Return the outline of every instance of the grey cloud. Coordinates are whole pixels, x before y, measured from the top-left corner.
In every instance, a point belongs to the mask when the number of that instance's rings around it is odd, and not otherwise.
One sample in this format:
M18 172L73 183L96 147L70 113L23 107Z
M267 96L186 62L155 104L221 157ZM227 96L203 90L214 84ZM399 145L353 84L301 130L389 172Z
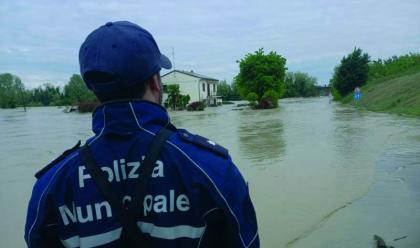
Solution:
M50 1L5 1L0 4L0 21L3 33L0 42L0 61L1 71L15 72L33 85L47 81L65 83L73 72L78 72L78 50L86 35L95 28L111 20L129 20L137 23L153 33L162 51L171 57L172 48L175 48L175 63L178 69L192 70L230 81L238 71L237 60L261 47L276 51L287 59L289 70L304 70L316 77L320 83L329 81L334 66L342 57L356 46L361 47L375 58L384 57L411 52L420 52L420 3L416 0L399 1L393 0L347 1L323 0L277 1L157 1L152 3L144 1Z

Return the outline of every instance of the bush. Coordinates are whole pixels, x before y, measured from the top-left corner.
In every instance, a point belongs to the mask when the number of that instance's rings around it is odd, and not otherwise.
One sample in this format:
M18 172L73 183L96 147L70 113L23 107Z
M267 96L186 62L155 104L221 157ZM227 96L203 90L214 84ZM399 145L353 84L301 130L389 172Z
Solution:
M78 108L79 112L82 113L89 112L93 112L96 107L100 105L100 103L96 101L94 102L83 102L79 103Z
M342 97L338 91L334 88L332 88L332 92L333 100L335 101L339 101L343 98Z
M186 108L187 105L190 100L190 96L188 95L182 95L180 94L177 100L177 104L178 108L182 110Z
M255 92L251 92L246 96L246 100L249 101L250 105L254 107L256 107L258 100L258 96Z
M415 72L420 71L420 54L410 53L410 54L399 56L394 56L385 60L380 59L373 61L369 65L369 75L368 80L370 82L374 80L381 79L392 76L396 75L400 75L409 72Z
M203 102L197 101L195 102L190 103L192 104L187 105L187 111L203 111L205 107L205 104Z
M260 108L266 109L271 108L277 108L278 106L278 101L279 97L278 93L272 90L268 90L268 91L264 93L260 102L259 107Z

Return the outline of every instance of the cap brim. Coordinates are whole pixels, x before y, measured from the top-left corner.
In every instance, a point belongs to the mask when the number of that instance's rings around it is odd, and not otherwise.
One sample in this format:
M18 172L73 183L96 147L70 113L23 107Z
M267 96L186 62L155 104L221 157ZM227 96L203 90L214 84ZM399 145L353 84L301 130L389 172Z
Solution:
M165 69L170 69L172 68L172 64L168 57L163 54L161 54L160 59L160 66Z

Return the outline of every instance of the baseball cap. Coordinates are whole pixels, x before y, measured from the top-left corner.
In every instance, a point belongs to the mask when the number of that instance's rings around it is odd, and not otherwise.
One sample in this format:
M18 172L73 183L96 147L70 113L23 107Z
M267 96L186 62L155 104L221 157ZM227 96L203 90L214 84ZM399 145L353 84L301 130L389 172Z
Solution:
M79 59L81 75L87 86L91 90L95 92L105 93L126 88L145 81L163 68L168 69L172 67L170 60L165 55L161 54L159 49L153 37L148 31L133 23L126 21L118 21L114 22L109 22L90 33L81 46L79 52ZM96 73L108 75L106 77L91 77Z

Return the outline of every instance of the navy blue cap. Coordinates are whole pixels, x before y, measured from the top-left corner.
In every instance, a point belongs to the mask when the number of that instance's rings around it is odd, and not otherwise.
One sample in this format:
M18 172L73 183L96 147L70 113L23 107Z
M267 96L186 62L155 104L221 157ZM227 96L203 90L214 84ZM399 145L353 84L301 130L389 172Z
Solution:
M144 81L160 71L162 67L169 70L172 66L170 61L165 55L161 54L157 45L152 35L146 30L137 25L127 21L118 21L116 22L109 22L90 33L80 48L79 53L79 61L81 74L88 88L95 92L101 92L105 93L135 85ZM108 80L103 82L85 76L90 72L101 72L111 76L112 80Z

